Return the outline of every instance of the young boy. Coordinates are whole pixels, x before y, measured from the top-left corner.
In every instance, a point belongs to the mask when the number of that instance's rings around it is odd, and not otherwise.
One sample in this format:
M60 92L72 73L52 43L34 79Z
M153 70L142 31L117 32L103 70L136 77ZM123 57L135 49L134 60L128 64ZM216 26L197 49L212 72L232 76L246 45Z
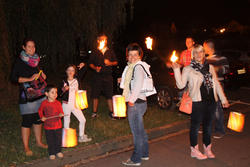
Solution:
M47 143L48 145L49 159L54 160L56 157L63 158L63 153L61 152L62 136L62 124L61 119L64 115L62 107L60 102L56 100L57 96L57 90L56 86L52 85L48 85L45 90L45 94L47 98L47 99L42 102L38 112L41 119L44 123L44 127L46 136Z

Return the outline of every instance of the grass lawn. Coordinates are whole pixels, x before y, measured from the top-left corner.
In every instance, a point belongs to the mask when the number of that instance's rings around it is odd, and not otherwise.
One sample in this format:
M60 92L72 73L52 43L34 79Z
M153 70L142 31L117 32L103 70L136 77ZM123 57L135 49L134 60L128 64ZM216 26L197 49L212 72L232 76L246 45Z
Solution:
M27 163L32 160L48 156L47 150L45 149L38 148L35 143L35 139L33 133L31 133L30 143L30 147L34 154L34 156L30 157L26 157L24 153L23 148L21 137L20 129L21 123L21 117L19 113L18 105L14 104L16 105L2 106L0 108L0 166L13 166L24 163ZM89 143L80 144L76 147L78 147L95 143L101 142L105 140L114 138L120 136L130 134L130 131L127 119L111 120L108 116L107 104L104 99L101 98L99 108L99 118L91 118L91 106L88 110L83 111L87 121L86 126L86 134L92 137L93 141ZM178 112L172 111L167 111L159 109L156 105L150 105L144 118L144 124L147 129L157 127L177 121L182 120L188 118L184 115L178 115ZM78 129L78 122L75 117L71 114L71 127ZM66 150L73 150L76 148L63 149ZM46 144L44 135L43 139Z

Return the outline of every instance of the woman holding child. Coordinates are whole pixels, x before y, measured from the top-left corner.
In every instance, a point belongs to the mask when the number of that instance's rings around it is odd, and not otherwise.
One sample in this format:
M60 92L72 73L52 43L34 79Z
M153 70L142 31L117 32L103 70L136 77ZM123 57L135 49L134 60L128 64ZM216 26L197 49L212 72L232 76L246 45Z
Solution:
M29 83L37 79L40 75L46 80L46 76L42 71L39 75L39 69L38 67L40 59L38 55L34 52L36 51L35 44L34 40L30 39L25 39L27 40L24 40L22 48L23 48L18 58L17 58L12 71L12 75L11 78L13 82L19 83L20 87L19 105L21 116L22 114L22 122L21 129L22 139L26 155L27 156L32 156L33 152L30 150L29 145L30 130L33 125L33 127L34 132L35 136L37 145L42 148L47 148L47 145L43 144L42 141L42 123L40 120L38 113L38 107L39 109L41 103L44 99L44 95L34 101L30 102L25 98L23 85L26 83Z

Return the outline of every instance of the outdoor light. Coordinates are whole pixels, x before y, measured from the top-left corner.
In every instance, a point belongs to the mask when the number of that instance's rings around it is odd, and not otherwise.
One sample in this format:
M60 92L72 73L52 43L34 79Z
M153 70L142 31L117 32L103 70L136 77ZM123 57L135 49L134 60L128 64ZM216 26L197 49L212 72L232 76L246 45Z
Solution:
M152 50L153 40L153 38L149 37L147 37L145 41L145 42L147 49Z
M228 123L227 127L232 130L236 131L237 132L242 132L244 125L244 121L245 117L244 114L243 114L236 112L230 112Z
M62 135L62 147L73 147L77 145L77 140L76 129L68 128L63 128Z
M113 112L114 110L113 116L116 117L126 117L126 108L125 97L121 95L115 95L112 97L113 103Z
M80 109L84 109L88 108L87 94L86 90L78 90L77 92L76 90L75 99L75 104L76 108Z
M171 58L170 57L171 62L175 62L179 59L178 58L176 55L176 51L175 49L172 53Z
M227 30L225 28L221 28L220 31L220 33L223 33Z

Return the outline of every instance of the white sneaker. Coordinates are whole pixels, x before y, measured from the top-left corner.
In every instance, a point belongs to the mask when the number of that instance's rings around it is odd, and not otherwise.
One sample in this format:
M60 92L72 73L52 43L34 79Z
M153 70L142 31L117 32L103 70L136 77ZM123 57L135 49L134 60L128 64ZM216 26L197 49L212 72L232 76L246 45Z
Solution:
M142 157L141 160L148 161L149 159L149 157Z
M123 165L128 166L140 166L142 164L140 163L136 163L132 161L131 160L131 159L126 160L128 161L122 162Z
M79 140L80 143L84 142L88 142L92 141L92 138L88 138L88 136L86 135L82 135L84 136L79 136L78 142Z

